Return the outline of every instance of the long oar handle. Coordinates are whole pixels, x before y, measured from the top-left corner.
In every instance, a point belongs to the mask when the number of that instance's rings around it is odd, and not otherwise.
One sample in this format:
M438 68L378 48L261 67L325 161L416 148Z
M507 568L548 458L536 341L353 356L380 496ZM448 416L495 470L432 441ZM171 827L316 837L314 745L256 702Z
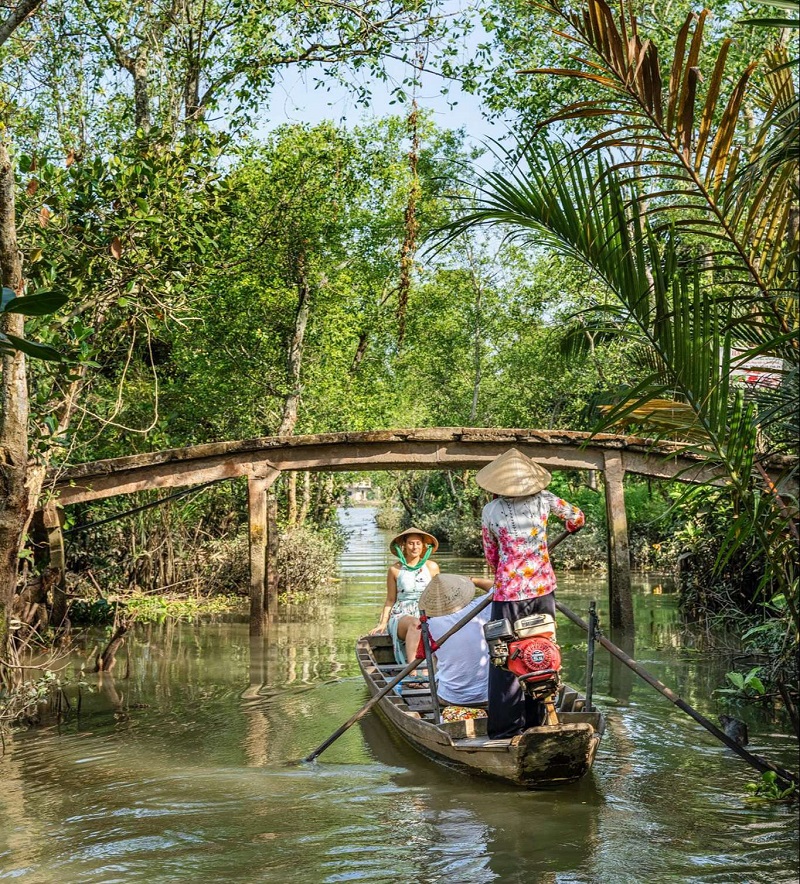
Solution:
M404 678L418 667L425 657L418 657L413 660L381 690L374 696L359 710L311 753L302 760L309 763L314 760L354 724L364 716ZM469 622L481 611L492 602L492 595L490 592L485 599L460 620L437 641L437 646L441 646L449 638ZM548 545L551 550L565 539L571 532L565 531L557 537ZM429 677L433 678L433 673L429 671Z
M653 676L632 658L602 635L596 635L595 640L638 675L642 679L705 728L713 735L755 768L763 772L772 771L788 785L800 783L798 775L779 766L762 757L750 753L736 742L704 716L683 700L668 687ZM589 628L588 624L561 602L556 601L556 608L577 625L588 632Z
M399 683L404 678L418 667L424 660L424 656L414 659L382 689L316 749L302 760L306 762L311 762L317 757L356 722L365 715ZM492 598L490 593L485 600L457 623L436 642L440 647L445 641L464 626L478 613L491 603ZM433 678L433 673L429 673L429 677Z

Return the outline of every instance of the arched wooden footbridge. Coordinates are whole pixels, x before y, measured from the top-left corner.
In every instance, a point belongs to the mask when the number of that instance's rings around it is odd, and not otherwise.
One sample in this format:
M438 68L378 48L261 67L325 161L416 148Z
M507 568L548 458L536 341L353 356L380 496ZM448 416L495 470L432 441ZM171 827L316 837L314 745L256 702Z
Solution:
M513 445L552 470L590 469L604 473L608 522L609 580L612 625L626 626L632 622L629 552L623 489L624 473L688 482L713 481L715 476L687 446L669 443L653 443L637 437L523 429L462 428L422 428L282 437L265 437L243 441L211 443L82 464L53 471L49 481L59 507L144 490L194 485L215 480L248 477L249 512L251 631L260 632L264 618L277 609L273 588L268 585L270 543L267 492L282 471L365 471L407 469L478 469ZM62 542L53 504L45 515L45 524L50 526L51 547Z

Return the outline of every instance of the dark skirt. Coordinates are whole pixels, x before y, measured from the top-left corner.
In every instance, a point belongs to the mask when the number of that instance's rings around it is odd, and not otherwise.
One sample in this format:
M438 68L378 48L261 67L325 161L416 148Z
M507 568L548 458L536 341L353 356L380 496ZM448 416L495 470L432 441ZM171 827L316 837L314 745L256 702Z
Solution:
M527 728L541 725L545 719L545 710L543 702L534 699L524 691L514 673L496 666L492 665L489 672L488 697L488 737L495 739L509 738L521 733ZM554 593L523 600L492 603L492 620L508 619L512 625L517 620L534 614L545 613L555 617L556 611Z

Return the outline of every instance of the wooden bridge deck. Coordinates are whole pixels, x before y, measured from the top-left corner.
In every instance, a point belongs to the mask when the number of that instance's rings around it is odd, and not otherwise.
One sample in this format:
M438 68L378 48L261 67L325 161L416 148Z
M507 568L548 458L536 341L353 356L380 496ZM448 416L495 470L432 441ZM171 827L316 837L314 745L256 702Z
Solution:
M513 445L551 469L593 469L605 471L609 460L617 462L623 471L646 476L690 482L706 481L714 478L688 446L671 443L655 443L639 437L523 429L456 428L425 428L283 437L264 437L241 441L210 443L87 463L52 471L49 484L58 494L61 506L154 488L186 486L218 479L263 475L282 470L357 471L396 469L452 469L479 468Z
M689 446L672 443L655 443L638 437L590 434L581 432L458 427L454 428L424 428L282 437L265 437L240 441L212 443L81 464L52 471L48 481L59 507L143 490L184 486L244 476L248 479L250 559L251 633L260 634L265 616L273 614L277 606L274 588L269 585L269 560L275 532L267 492L282 471L368 471L394 469L478 469L509 448L516 447L550 469L591 469L604 473L608 537L610 616L611 626L630 627L633 620L627 528L623 484L624 473L693 483L717 480L717 476ZM45 512L45 523L52 529L51 550L64 547L54 501ZM776 482L789 461L769 464Z

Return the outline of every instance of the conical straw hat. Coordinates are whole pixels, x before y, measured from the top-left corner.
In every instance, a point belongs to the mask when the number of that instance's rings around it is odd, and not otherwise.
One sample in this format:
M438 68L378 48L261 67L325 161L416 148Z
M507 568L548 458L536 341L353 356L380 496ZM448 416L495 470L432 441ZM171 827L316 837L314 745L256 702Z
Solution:
M440 573L433 578L420 595L419 606L427 615L436 617L454 613L461 610L475 598L475 586L469 578L458 575Z
M404 538L409 535L418 535L422 537L425 543L433 547L432 551L435 553L439 546L438 541L433 535L426 531L412 526L394 537L390 542L389 549L392 554L396 554L395 545L402 545Z
M511 448L496 458L476 474L476 482L483 488L495 494L511 497L519 497L533 495L543 490L551 481L550 473L530 458L515 448Z

